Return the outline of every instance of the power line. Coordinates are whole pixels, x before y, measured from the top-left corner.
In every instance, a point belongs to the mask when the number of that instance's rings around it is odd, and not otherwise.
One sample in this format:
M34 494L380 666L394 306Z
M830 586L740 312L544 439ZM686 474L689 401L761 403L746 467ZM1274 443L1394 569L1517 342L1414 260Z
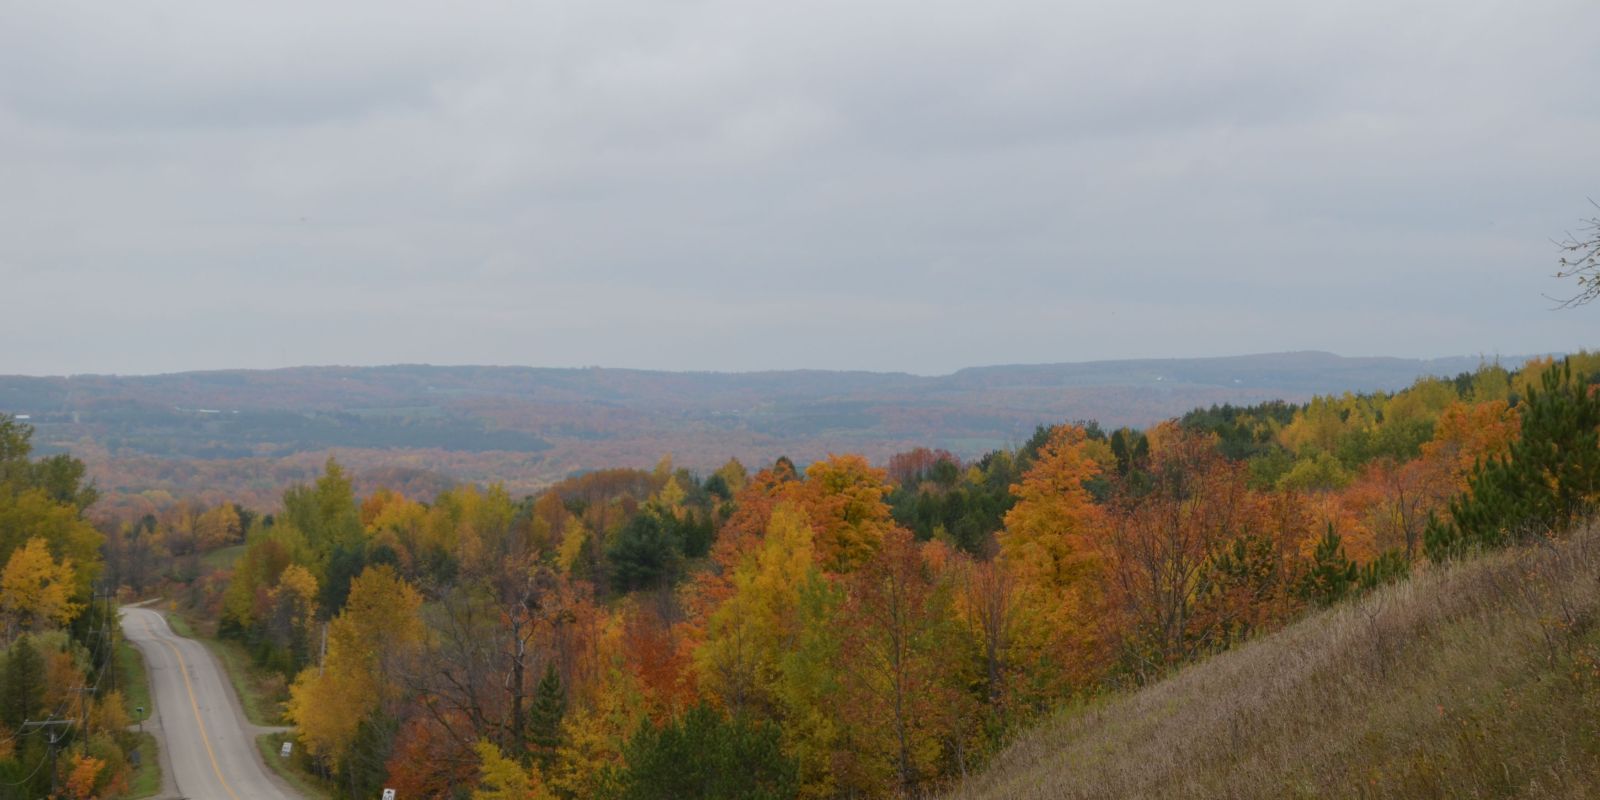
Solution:
M30 782L49 759L49 755L47 754L42 756L34 769L28 776L17 782L0 782L0 785L15 787L23 785Z
M109 680L114 687L115 657L113 630L120 625L112 605L114 594L108 589L103 592L97 591L91 594L91 610L95 601L104 600L104 610L98 626L89 635L100 639L98 666L93 658L95 654L86 641L73 640L69 634L68 641L79 641L90 653L89 670L95 674L93 685L69 688L63 698L47 716L47 720L64 716L75 693L79 700L83 734L82 739L86 751L89 730L88 725L88 703L82 696L85 692L98 696L102 682ZM10 743L26 735L32 734L24 727L18 729L5 738L0 740L0 744Z
M35 722L25 720L22 725L24 729L32 727L38 730L45 730L48 737L48 759L50 763L51 781L51 795L55 794L57 778L56 761L58 751L57 746L65 737L64 731L71 728L74 723L72 719L56 719L52 718Z

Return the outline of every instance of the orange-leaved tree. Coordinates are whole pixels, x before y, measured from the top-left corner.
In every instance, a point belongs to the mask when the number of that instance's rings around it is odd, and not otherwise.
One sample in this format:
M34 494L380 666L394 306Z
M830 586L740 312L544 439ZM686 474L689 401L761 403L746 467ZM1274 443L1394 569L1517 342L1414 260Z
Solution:
M1100 557L1095 543L1106 522L1085 484L1100 474L1101 466L1090 454L1086 430L1077 426L1056 427L1020 483L1011 488L1017 502L1004 517L1005 529L998 536L1000 562L1015 584L1016 628L1010 648L1022 659L1038 690L1030 702L1042 703L1066 685L1091 679L1097 668L1096 626Z
M806 480L799 494L816 534L817 556L824 570L839 573L849 572L872 557L895 524L884 498L889 489L886 472L871 466L864 457L857 455L830 455L827 459L812 464L806 471Z
M1120 495L1098 548L1106 560L1106 585L1110 621L1126 666L1141 678L1152 677L1197 654L1208 638L1196 626L1197 592L1213 556L1225 545L1258 529L1260 505L1252 500L1246 484L1245 466L1222 457L1211 434L1169 430L1151 456L1150 487Z

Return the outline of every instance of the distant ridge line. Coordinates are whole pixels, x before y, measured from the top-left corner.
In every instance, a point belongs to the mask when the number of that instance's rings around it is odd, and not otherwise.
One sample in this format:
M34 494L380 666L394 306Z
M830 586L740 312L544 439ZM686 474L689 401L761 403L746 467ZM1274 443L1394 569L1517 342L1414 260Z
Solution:
M1112 358L1075 361L1013 362L962 367L948 373L926 375L903 371L805 367L778 369L738 370L691 369L681 370L599 365L561 366L514 364L434 364L423 362L402 362L364 365L344 364L310 364L276 367L220 367L152 373L79 373L42 375L15 373L0 374L0 378L69 379L106 378L124 380L154 379L187 376L313 372L436 370L446 371L479 370L544 373L617 373L661 375L727 377L747 377L815 374L896 377L930 380L955 377L973 371L1075 368L1177 364L1203 364L1256 361L1267 359L1323 359L1330 363L1449 364L1453 366L1470 362L1474 367L1485 363L1518 364L1534 358L1561 357L1561 352L1514 355L1451 355L1426 358L1376 355L1346 356L1323 350L1267 351L1266 352L1213 356Z

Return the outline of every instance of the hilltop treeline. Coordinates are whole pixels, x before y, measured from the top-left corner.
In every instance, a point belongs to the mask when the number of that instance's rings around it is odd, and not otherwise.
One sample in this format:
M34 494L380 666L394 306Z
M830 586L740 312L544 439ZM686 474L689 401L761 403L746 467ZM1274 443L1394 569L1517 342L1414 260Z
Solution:
M783 458L752 472L734 460L706 476L661 463L655 470L606 470L570 478L531 498L470 486L447 489L426 504L389 489L358 497L339 464L283 497L281 513L233 526L217 542L248 540L233 569L196 584L196 599L219 618L219 627L291 682L286 710L317 769L346 797L370 796L385 786L423 797L861 797L920 790L972 770L1019 728L1068 700L1142 682L1435 561L1562 529L1600 490L1595 381L1600 358L1584 355L1509 371L1490 364L1452 379L1424 379L1405 391L1201 410L1141 431L1070 423L1042 429L1027 443L967 462L941 450L912 450L879 467L856 455L835 455L802 467ZM132 579L142 541L161 542L186 523L157 520L111 530L112 570Z

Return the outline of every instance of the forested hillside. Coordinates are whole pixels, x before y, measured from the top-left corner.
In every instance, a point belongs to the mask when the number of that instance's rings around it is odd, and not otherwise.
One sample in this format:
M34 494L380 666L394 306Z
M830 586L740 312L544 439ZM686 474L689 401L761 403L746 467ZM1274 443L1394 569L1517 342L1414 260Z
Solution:
M1453 375L1476 368L1481 359L1340 358L1323 352L1224 357L973 368L937 377L857 372L677 373L632 370L406 366L202 372L152 376L0 377L0 412L27 417L42 453L70 451L86 462L109 506L145 514L164 508L180 495L269 507L289 485L310 480L333 451L366 491L408 480L407 491L426 498L453 482L502 483L515 492L533 491L577 472L616 467L647 467L667 451L683 466L707 472L731 457L762 464L784 454L805 464L836 452L854 452L880 463L898 451L926 445L968 459L1025 441L1039 423L1092 418L1107 426L1148 425L1203 405L1309 399L1312 395L1399 389L1424 375Z
M1207 407L1143 429L1070 423L1041 427L1019 445L968 458L938 448L912 448L881 462L842 452L801 465L784 458L753 471L734 459L703 473L663 459L652 469L599 469L522 497L499 486L456 485L424 502L392 488L361 492L333 459L318 480L289 489L270 515L230 503L180 502L163 512L106 524L111 576L139 593L167 587L278 674L307 768L342 797L367 797L388 786L409 797L872 797L935 792L981 770L1021 732L1065 709L1158 682L1180 669L1374 590L1510 544L1564 536L1600 496L1600 356L1584 354L1511 371L1489 364L1449 379L1424 379L1401 391L1316 397L1308 402ZM1451 773L1462 751L1444 748L1434 768Z
M1592 797L1600 788L1600 633L1593 624L1600 609L1600 531L1591 525L1568 540L1547 541L1490 557L1434 567L1408 581L1312 616L1273 635L1191 667L1138 692L1078 703L1053 715L997 756L993 764L949 793L951 800L1053 800L1069 798L1343 798Z

